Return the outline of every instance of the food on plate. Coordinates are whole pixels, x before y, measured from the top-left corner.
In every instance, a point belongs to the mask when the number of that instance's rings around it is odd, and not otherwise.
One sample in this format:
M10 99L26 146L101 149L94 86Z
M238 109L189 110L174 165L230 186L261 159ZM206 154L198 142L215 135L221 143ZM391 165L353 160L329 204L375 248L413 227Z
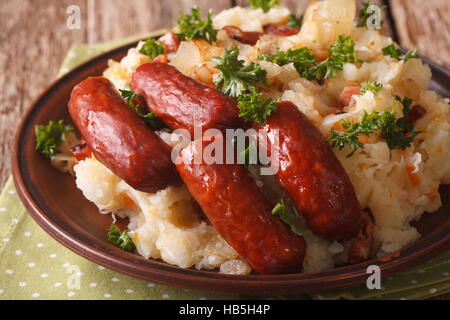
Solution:
M143 96L149 111L155 113L157 117L163 121L172 129L185 129L193 136L195 127L199 127L204 131L213 128L219 129L239 127L241 122L238 116L238 110L236 106L236 102L231 98L212 88L201 84L177 71L174 67L164 63L153 62L143 65L136 69L133 75L133 79L130 86L134 92Z
M352 184L347 174L318 128L312 124L304 114L291 102L278 102L276 112L270 115L264 124L255 124L255 128L266 137L268 151L276 147L275 151L279 161L279 167L276 176L279 183L296 205L297 210L306 220L310 229L317 235L330 241L345 239L356 233L361 217L361 209ZM273 132L278 129L279 134L276 141Z
M110 60L102 78L90 78L75 88L69 107L72 118L83 140L77 139L71 127L60 121L37 127L37 147L60 170L74 175L76 184L86 198L96 204L101 213L129 219L128 231L111 227L110 242L124 249L134 250L145 258L158 259L180 267L213 270L228 274L314 272L395 253L418 239L421 235L413 225L426 211L431 214L442 205L438 186L450 183L450 114L449 101L428 89L431 73L414 50L403 53L391 39L383 35L381 20L377 27L366 2L357 16L355 0L312 1L303 15L297 16L273 0L254 0L249 8L237 7L222 11L215 16L209 11L204 18L198 7L180 16L177 27L159 38L142 41L118 62ZM192 161L200 146L208 147L214 143L205 137L195 140L195 125L202 129L219 129L213 141L222 141L229 129L254 129L257 134L238 153L242 161L238 164L196 163ZM274 175L262 175L260 168L268 169L259 151L267 151L271 165L279 161L279 171ZM102 115L90 124L82 110Z
M69 152L72 157L76 159L76 161L81 161L92 157L92 152L85 142L83 142L81 141L80 143L70 148Z
M179 182L179 177L171 160L171 149L128 107L115 87L108 79L101 77L93 77L85 80L76 86L72 92L68 107L72 119L80 132L83 139L95 157L112 171L123 179L136 190L153 193Z
M268 24L263 26L264 33L273 35L278 36L283 36L287 37L288 36L292 36L298 34L298 30L287 25L283 24Z
M44 156L49 157L54 156L58 150L59 146L62 142L66 140L67 133L73 132L73 127L69 125L64 125L63 119L56 122L51 120L48 125L38 125L35 127L36 143L36 150L39 150Z
M261 36L263 34L259 32L246 32L235 26L226 26L221 29L225 31L230 38L238 41L241 43L251 45L255 45Z
M364 211L363 210L359 224L357 233L352 237L347 255L348 261L351 264L357 263L369 259L370 255L373 246L374 238L374 223L372 218L368 212Z
M244 31L237 27L232 25L223 27L222 30L225 31L230 38L244 44L250 45L254 46L263 34L269 34L277 36L291 36L297 34L298 30L294 28L284 24L268 24L263 26L263 33L259 32L251 31Z
M126 230L122 231L113 223L108 231L107 238L108 236L108 241L125 251L132 252L135 248L135 246L132 240L129 235L129 230Z
M306 246L304 239L290 231L287 225L271 213L273 205L262 193L258 188L255 181L251 178L244 166L237 164L225 164L224 159L222 164L215 163L211 164L204 163L196 164L195 159L202 150L213 141L222 145L227 143L222 135L208 137L194 141L180 153L177 163L177 169L190 192L200 205L209 220L223 237L237 252L244 261L254 270L262 274L292 273L301 272ZM230 145L223 148L231 148Z

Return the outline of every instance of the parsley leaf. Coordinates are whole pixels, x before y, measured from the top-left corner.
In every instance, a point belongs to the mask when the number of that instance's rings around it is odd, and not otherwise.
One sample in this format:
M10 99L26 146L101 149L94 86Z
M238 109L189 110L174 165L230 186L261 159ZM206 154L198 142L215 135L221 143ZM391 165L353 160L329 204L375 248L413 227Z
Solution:
M129 107L133 108L143 121L145 124L154 129L159 129L164 126L157 118L155 113L151 112L147 112L143 105L143 98L141 95L137 94L130 90L125 90L119 89L121 94L122 98L126 100Z
M397 95L395 99L397 101L401 103L403 107L403 117L397 120L397 123L400 127L402 129L405 131L413 132L413 124L407 121L407 118L411 108L412 103L413 103L412 99L405 97L402 99Z
M234 46L230 49L225 49L223 53L222 57L213 57L211 60L217 63L216 68L222 71L213 81L216 85L216 88L233 98L238 98L237 104L240 111L239 116L243 118L245 122L255 122L261 124L266 123L266 117L276 110L276 101L270 99L264 100L258 90L257 85L264 85L269 88L266 76L267 72L256 62L252 62L250 65L244 66L244 61L238 59L239 53L238 46Z
M417 53L417 49L412 49L414 50L409 50L404 57L404 61L406 62L410 59L418 59L419 57Z
M261 8L265 13L269 11L272 8L279 5L279 0L249 0L249 2L254 9Z
M367 91L371 91L372 93L377 94L382 88L383 87L382 84L375 81L368 81L361 83L361 88L360 92L362 93L366 93Z
M222 71L213 81L215 84L217 89L223 92L233 98L237 98L241 95L249 91L252 92L256 92L259 84L269 87L266 76L267 72L261 68L259 64L253 61L250 65L244 66L244 61L238 59L239 51L238 46L233 46L230 50L226 49L224 51L222 57L214 57L210 60L219 63L214 67Z
M271 215L278 215L279 217L282 221L290 226L292 232L299 236L303 235L303 230L297 223L295 214L292 213L288 211L287 210L285 206L284 201L285 200L281 199L281 202L276 205L273 209L271 213L273 214Z
M350 37L342 34L338 36L338 38L335 43L329 47L330 57L326 59L323 63L326 67L326 71L325 78L333 78L337 76L338 72L342 71L345 63L358 63L362 61L357 58L355 52L354 47L355 43Z
M409 60L410 59L416 59L420 58L417 53L417 49L409 50L402 58L402 54L401 50L395 47L394 44L392 44L382 49L383 55L387 56L391 56L393 58L398 60L402 60L405 62Z
M363 6L359 13L359 19L358 17L357 27L362 27L367 26L367 21L374 13L371 9L369 12L369 7L371 6L370 1L363 2L362 4ZM373 5L377 7L377 11L380 12L384 9L388 7L384 5L380 7L376 5ZM384 21L381 21L381 26L383 25Z
M59 122L51 121L46 126L42 125L35 125L36 143L36 150L38 150L45 156L49 158L55 154L58 150L60 143L64 141L66 137L65 133L73 131L73 127L69 125L64 125L63 119L58 121Z
M165 50L164 48L164 44L159 41L155 41L154 39L147 39L141 49L139 51L140 53L148 56L152 59L153 59L159 55L164 54Z
M390 56L395 59L400 60L401 52L401 50L395 47L394 44L392 44L382 49L383 55L388 56Z
M405 98L402 100L397 96L396 100L401 102L403 106L403 117L397 120L393 119L383 119L385 125L382 128L380 137L386 140L386 142L391 150L396 148L403 150L411 146L412 142L418 134L422 133L422 131L413 131L413 125L407 121L407 117L409 113L411 104L412 104L412 99ZM394 117L396 114L396 104L394 101Z
M311 69L309 75L309 80L317 80L333 78L337 77L338 73L343 70L345 63L359 63L363 61L357 59L354 48L355 43L350 37L341 33L335 43L328 48L330 55L327 59L318 64Z
M278 48L276 54L268 55L260 55L259 59L269 61L278 65L281 66L292 63L301 77L306 78L310 80L315 79L314 74L310 71L313 71L312 67L315 67L317 63L316 56L311 53L311 49L304 47L294 50L290 49L286 52L280 51Z
M200 10L198 6L194 6L191 10L190 14L181 13L178 21L178 25L180 29L180 33L176 35L179 37L180 41L198 39L202 39L210 43L210 44L216 41L218 30L214 29L212 23L212 17L211 19L212 10L209 10L205 19L202 20L200 17Z
M340 71L342 71L345 63L358 63L363 61L356 58L353 41L349 36L339 35L337 41L329 47L330 56L325 60L319 63L316 62L316 57L309 48L305 47L294 50L290 49L284 53L278 49L277 53L272 55L261 55L259 59L270 61L281 66L292 62L300 76L309 80L319 80L336 77Z
M108 241L114 245L126 251L131 252L135 249L135 246L132 240L129 236L129 231L125 229L122 233L119 228L113 223L110 228L107 234L108 237Z
M238 100L239 116L243 118L247 122L255 122L261 125L265 123L266 119L269 115L277 110L276 105L277 101L270 98L265 100L260 96L263 94L256 92L252 92L249 94L244 94L239 96Z
M354 122L353 120L349 123L347 119L343 119L342 127L344 128L345 132L337 132L332 128L328 140L332 148L339 148L339 150L343 150L346 146L350 146L352 150L346 157L351 157L359 148L363 149L364 147L363 143L360 142L358 138L361 133L368 136L376 130L378 130L377 123L376 121L373 121L374 114L369 115L366 111L363 117L363 119L361 123Z
M401 101L398 96L394 102L394 109L390 112L385 110L380 114L377 110L369 114L365 111L361 122L350 122L346 119L343 120L342 126L346 132L337 132L332 128L328 140L333 148L338 148L342 151L346 146L350 146L352 150L346 157L351 157L359 148L363 149L364 145L360 142L358 138L360 134L368 136L380 130L380 138L384 139L390 149L405 149L411 146L413 141L420 131L413 131L413 125L407 122L407 118L412 100L407 98L402 99L404 117L396 119L397 111L396 112L397 101Z
M305 14L299 15L301 16L297 18L296 14L294 13L292 13L289 17L287 24L287 26L297 29L301 29L303 23L304 15Z

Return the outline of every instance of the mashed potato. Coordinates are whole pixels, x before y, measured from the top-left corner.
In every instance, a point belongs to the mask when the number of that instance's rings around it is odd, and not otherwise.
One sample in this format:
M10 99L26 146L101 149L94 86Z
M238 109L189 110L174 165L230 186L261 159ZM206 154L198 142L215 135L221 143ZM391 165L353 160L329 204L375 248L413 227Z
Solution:
M139 254L146 258L161 259L171 264L185 268L194 267L198 269L211 269L220 268L229 273L247 273L251 270L246 264L240 261L233 261L239 258L237 253L229 246L217 232L213 226L202 220L197 211L194 201L185 186L177 187L171 186L154 194L150 194L134 190L127 184L94 158L90 158L80 162L74 167L77 187L82 190L85 197L96 204L103 214L114 213L122 217L130 217L130 223L131 235Z
M333 149L351 179L362 208L369 208L375 220L376 227L374 255L382 255L398 251L421 236L409 223L420 218L423 212L433 212L441 206L438 185L450 183L449 138L450 107L447 101L427 89L431 76L430 68L419 59L410 59L405 63L382 54L382 49L394 42L377 31L354 27L355 8L353 0L313 2L306 12L304 24L299 34L284 38L264 35L255 46L241 44L229 38L225 32L219 31L217 43L210 45L200 40L183 42L170 62L184 74L209 85L217 71L210 60L211 56L219 56L223 49L236 45L240 48L240 58L248 63L257 60L260 54L308 46L319 58L327 53L328 46L334 42L339 34L350 35L354 42L357 57L365 62L358 64L346 64L337 77L320 83L300 78L292 64L281 66L265 61L258 61L267 72L269 83L274 84L265 96L291 101L319 128L325 137L346 118L360 121L364 112L392 110L396 95L407 96L426 109L426 115L415 123L415 129L423 132L415 138L413 145L405 150L390 150L384 140L372 136L365 141L364 149L360 149L351 157L347 158L350 149ZM113 213L130 218L130 227L139 254L147 258L159 259L184 268L211 269L219 268L221 273L248 274L251 270L222 238L212 226L202 220L186 187L169 187L154 194L147 194L134 190L95 159L88 159L75 165L76 183L88 199L96 204L102 213ZM233 25L249 31L261 31L264 24L285 22L290 14L286 8L275 8L266 13L261 11L237 7L218 14L214 19L215 28ZM304 236L308 246L304 266L306 272L328 269L345 262L345 253L349 245L345 241L330 243L307 231ZM132 49L120 62L110 61L108 69L103 74L122 90L130 83L132 72L140 65L151 60L139 52L139 48ZM376 96L370 90L361 95L355 95L350 105L341 110L337 99L345 86L359 85L364 81L377 81L384 86ZM165 141L173 146L178 139L169 132L158 132ZM342 110L346 114L336 114Z

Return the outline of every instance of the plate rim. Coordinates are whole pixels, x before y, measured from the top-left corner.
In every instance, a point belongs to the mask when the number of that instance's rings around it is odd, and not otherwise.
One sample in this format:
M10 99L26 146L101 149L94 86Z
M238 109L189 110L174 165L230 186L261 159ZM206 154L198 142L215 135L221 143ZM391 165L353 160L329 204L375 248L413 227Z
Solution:
M58 242L75 253L93 262L118 272L137 278L175 287L222 293L267 295L284 294L317 293L356 286L364 283L367 279L367 274L360 272L376 261L381 270L382 278L388 277L419 265L443 252L447 251L450 246L450 226L438 228L429 235L418 240L426 244L425 249L404 255L405 251L409 246L401 250L398 255L390 255L385 260L373 259L354 265L350 265L312 273L301 273L282 275L253 275L241 276L220 274L215 272L181 268L151 259L146 260L146 266L128 260L113 254L99 250L79 240L72 234L60 226L48 216L33 199L24 181L20 167L20 148L24 130L33 113L39 111L38 107L46 97L50 97L53 90L79 72L116 54L125 53L130 48L134 47L140 41L134 41L105 52L79 65L50 84L34 101L26 111L21 120L15 135L12 157L12 170L14 182L19 197L27 211L43 230ZM420 58L433 69L437 70L450 78L450 72L426 58ZM340 272L346 271L344 277Z

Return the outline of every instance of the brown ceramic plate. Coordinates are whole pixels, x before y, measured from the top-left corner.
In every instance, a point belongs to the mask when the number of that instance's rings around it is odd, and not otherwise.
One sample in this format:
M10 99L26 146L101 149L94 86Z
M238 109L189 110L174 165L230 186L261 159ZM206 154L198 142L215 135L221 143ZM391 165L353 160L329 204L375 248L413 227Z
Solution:
M78 67L55 82L40 96L27 112L18 130L15 141L12 163L15 184L19 195L30 214L45 231L62 244L82 256L96 263L125 274L150 281L178 287L219 292L262 295L308 293L324 291L353 286L364 283L367 278L366 269L370 264L380 265L382 277L388 277L422 263L450 248L450 186L442 186L440 190L443 202L442 208L437 212L425 216L416 224L423 237L397 254L358 264L320 272L282 275L257 275L239 276L225 275L214 272L180 268L158 261L145 259L135 254L130 254L111 245L105 238L111 222L111 217L99 214L95 205L88 201L76 187L73 178L54 169L47 160L35 151L35 141L34 126L63 118L70 122L67 106L71 90L76 84L90 76L101 75L109 59L118 60L124 56L129 48L134 47L135 43L114 50L97 57ZM450 73L430 62L425 60L432 67L433 77L431 87L445 97L450 97Z

